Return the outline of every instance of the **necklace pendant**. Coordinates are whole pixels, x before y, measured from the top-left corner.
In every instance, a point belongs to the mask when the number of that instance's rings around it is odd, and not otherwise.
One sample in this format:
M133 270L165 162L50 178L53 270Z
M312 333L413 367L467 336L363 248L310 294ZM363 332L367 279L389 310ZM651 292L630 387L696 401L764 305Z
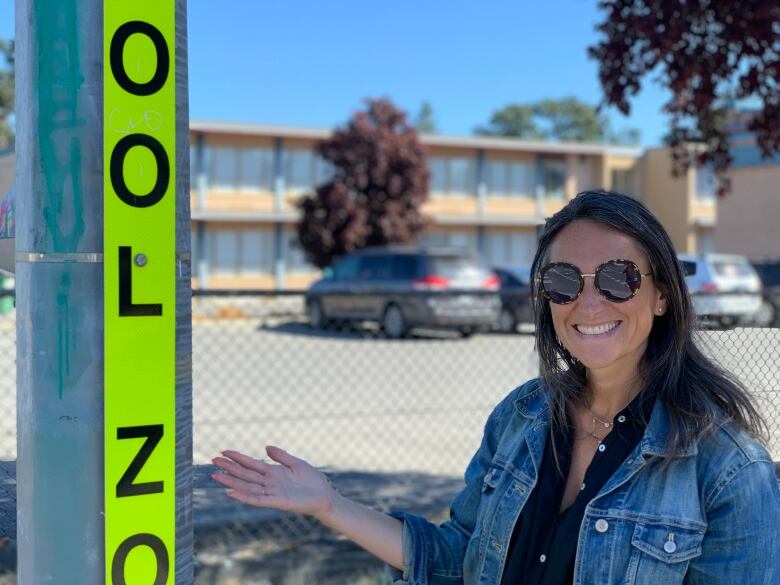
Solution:
M605 428L609 428L610 427L610 423L605 423L607 422L603 423Z

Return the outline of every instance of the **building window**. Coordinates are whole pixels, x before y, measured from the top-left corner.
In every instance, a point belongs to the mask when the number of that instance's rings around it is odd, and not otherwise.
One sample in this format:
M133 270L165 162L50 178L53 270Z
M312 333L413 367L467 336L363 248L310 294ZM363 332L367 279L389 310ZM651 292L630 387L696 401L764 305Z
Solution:
M249 229L233 228L218 228L208 231L210 266L211 273L220 276L254 275L269 274L273 272L274 245L273 230L269 228L253 228Z
M496 197L506 197L529 198L533 197L534 172L533 165L523 162L493 160L487 162L486 167L487 191L489 196Z
M239 184L242 189L249 190L271 190L273 183L273 150L265 148L253 148L240 150L240 177Z
M614 169L611 174L612 176L612 189L623 194L636 198L638 194L637 189L636 173L634 169L622 170Z
M297 230L288 228L285 232L285 241L286 245L285 252L285 264L287 273L310 273L316 271L316 267L306 261L305 253L299 242Z
M563 158L559 158L545 157L542 161L544 194L546 198L555 199L563 199L565 192L566 165Z
M696 168L695 173L695 199L701 202L714 202L716 191L716 177L713 167L708 165Z
M430 184L430 190L433 195L440 195L447 192L447 160L439 157L434 157L429 160Z
M253 228L240 230L240 253L239 270L242 275L252 275L271 274L274 270L274 245L273 230L269 228Z
M210 248L210 269L212 273L216 275L235 276L237 272L238 264L238 252L239 248L238 241L238 232L233 229L214 229L209 232Z
M314 166L315 156L313 152L309 150L288 150L285 154L285 171L286 189L289 191L303 193L312 191L314 183Z
M471 231L453 230L451 231L439 231L431 233L420 239L421 244L427 246L436 246L455 247L472 251L476 251L478 247L476 233Z
M209 158L209 185L217 189L234 190L237 184L238 168L238 151L236 148L222 147L212 147L208 148Z
M523 266L530 265L536 250L537 242L536 234L529 233L496 232L498 233L487 233L485 239L487 260L493 265L506 265Z
M431 174L430 185L431 193L435 195L452 194L474 196L476 183L476 164L474 159L463 157L432 157L429 161L429 170Z

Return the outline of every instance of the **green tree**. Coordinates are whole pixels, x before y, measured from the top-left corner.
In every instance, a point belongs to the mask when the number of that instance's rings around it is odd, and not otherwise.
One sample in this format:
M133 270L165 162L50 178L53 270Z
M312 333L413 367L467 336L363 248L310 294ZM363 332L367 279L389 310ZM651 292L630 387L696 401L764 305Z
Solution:
M511 104L495 112L492 116L488 125L476 129L476 134L500 136L510 136L528 139L565 141L570 142L602 142L628 144L635 144L639 142L639 130L629 129L618 132L612 129L609 120L594 107L572 96L560 99L547 99L528 104Z
M423 101L422 103L416 119L416 128L419 133L429 133L427 134L437 133L436 124L432 105L427 101Z
M4 149L13 146L14 142L14 133L10 123L10 118L14 110L14 89L15 83L14 60L14 44L13 40L0 39L0 64L4 64L0 69L0 149Z

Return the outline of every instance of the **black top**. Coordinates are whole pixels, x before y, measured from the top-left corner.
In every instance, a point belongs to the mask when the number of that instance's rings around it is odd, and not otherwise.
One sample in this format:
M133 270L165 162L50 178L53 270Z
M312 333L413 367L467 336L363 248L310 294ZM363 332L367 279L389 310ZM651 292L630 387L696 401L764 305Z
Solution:
M551 427L537 482L514 527L501 585L559 585L572 584L578 536L585 508L641 440L655 402L655 394L642 392L624 409L613 418L614 428L600 444L587 470L577 498L566 510L559 514L572 457L573 425L560 429ZM561 474L556 466L552 450L552 440L556 441ZM596 434L600 434L599 424L596 420ZM589 438L581 440L597 440Z

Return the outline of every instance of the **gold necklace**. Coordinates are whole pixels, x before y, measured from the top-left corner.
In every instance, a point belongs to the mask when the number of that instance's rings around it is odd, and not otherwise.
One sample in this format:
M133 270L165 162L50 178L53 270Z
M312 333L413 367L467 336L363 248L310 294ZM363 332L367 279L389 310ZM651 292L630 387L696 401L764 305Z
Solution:
M595 429L595 425L596 421L597 421L602 424L605 428L609 428L615 423L611 422L605 421L600 418L594 413L590 407L587 408L592 416L592 422L594 426L594 430Z

